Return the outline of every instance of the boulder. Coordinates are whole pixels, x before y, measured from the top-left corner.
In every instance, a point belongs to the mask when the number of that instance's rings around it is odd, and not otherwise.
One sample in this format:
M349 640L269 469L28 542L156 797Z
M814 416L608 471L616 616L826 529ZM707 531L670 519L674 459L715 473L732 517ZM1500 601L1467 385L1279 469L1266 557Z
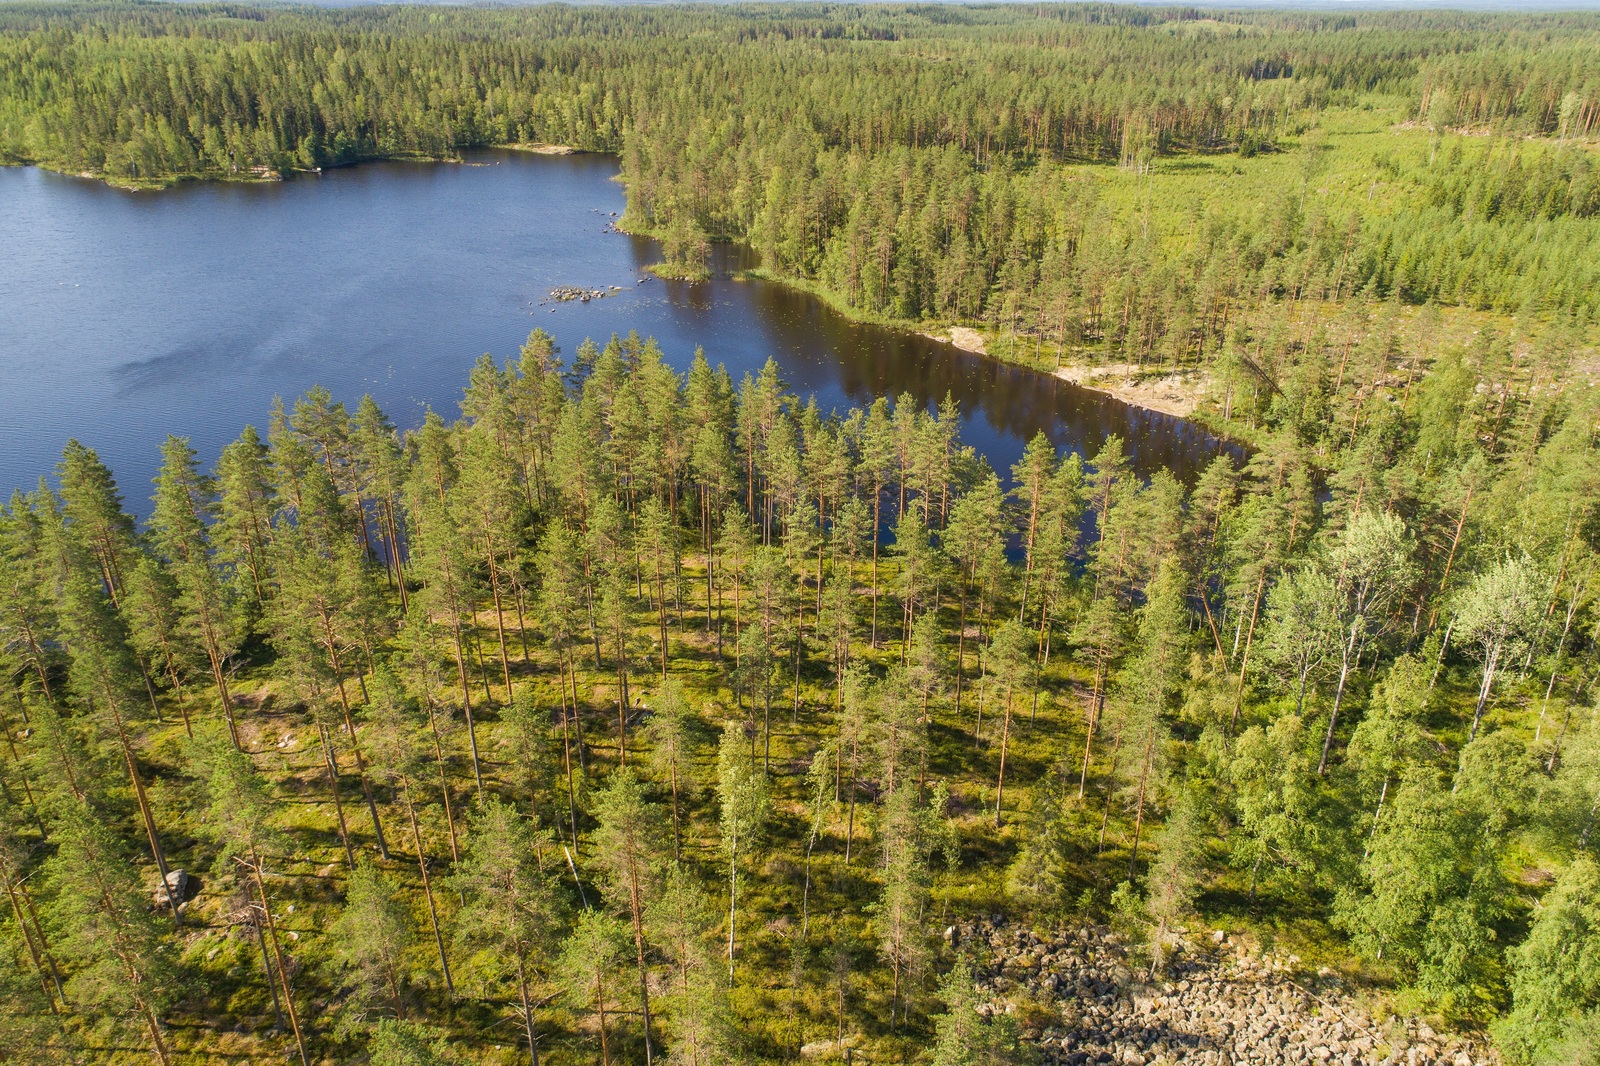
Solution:
M160 907L169 907L169 900L174 901L179 905L183 904L189 897L190 877L184 869L173 869L168 871L164 884L158 886L155 895L155 904Z

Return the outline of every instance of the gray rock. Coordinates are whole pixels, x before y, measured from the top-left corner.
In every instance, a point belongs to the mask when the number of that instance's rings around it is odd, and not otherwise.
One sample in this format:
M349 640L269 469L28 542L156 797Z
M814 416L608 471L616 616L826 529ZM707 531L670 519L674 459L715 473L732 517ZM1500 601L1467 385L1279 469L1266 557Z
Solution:
M189 897L190 877L184 869L170 869L167 874L163 885L158 886L155 895L155 901L158 907L169 907L169 899L181 906Z
M1295 985L1295 956L1255 958L1235 937L1207 935L1168 956L1168 981L1154 987L1143 984L1143 966L1129 958L1119 939L1104 929L1090 927L1044 934L1010 925L1003 914L949 926L944 937L989 958L977 965L987 997L984 1014L1010 1013L1025 996L1054 1008L1059 1020L1046 1029L1031 1028L1026 1035L1041 1044L1047 1061L1082 1066L1145 1066L1150 1063L1200 1063L1206 1066L1443 1066L1493 1066L1495 1059L1476 1054L1470 1041L1441 1037L1414 1019L1409 1027L1415 1038L1407 1039L1399 1022L1389 1035L1374 1038L1369 1019L1332 980L1319 981L1316 1000Z

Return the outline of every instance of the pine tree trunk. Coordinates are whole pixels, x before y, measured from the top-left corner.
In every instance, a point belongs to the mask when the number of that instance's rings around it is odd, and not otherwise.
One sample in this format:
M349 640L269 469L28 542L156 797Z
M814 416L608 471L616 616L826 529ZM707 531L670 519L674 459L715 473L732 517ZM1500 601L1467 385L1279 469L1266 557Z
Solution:
M468 728L469 740L474 776L480 798L484 789L479 756L476 742L475 727L472 709L470 689L465 663L461 623L458 618L453 618L452 626L455 656L460 687L463 698L464 717Z
M1009 741L1009 730L1012 714L1012 693L1011 686L1007 685L1004 700L1003 727L997 787L995 825L997 829L1003 824L1003 788Z
M877 621L878 617L879 577L879 544L881 524L882 479L874 481L874 497L872 543L873 548L871 574L872 597L870 643L873 648L878 648Z
M728 946L728 967L729 987L733 987L735 975L736 926L737 904L737 880L738 844L737 829L735 828L731 841L730 856L730 912Z
M642 925L642 914L643 910L639 874L634 862L630 860L629 881L630 903L640 987L646 1066L653 1064L653 1048L651 1036L651 1014L647 970L645 959Z
M265 922L251 921L257 935L259 948L261 952L264 972L274 1007L275 1022L274 1029L281 1034L283 1028L283 1011L276 973L272 965L263 927Z
M334 802L340 838L344 848L350 868L353 872L357 866L342 806L342 801L338 781L338 767L330 736L326 726L319 722L318 726L325 758L325 766Z
M439 772L441 795L451 842L452 862L459 862L459 845L450 792L447 767L442 746L442 737L439 730L431 693L424 695L433 739L436 765Z
M1264 590L1266 571L1263 566L1255 594L1243 651L1236 688L1234 706L1228 731L1231 736L1237 726L1242 707L1243 689L1251 646Z
M1143 754L1139 787L1136 805L1136 819L1130 856L1129 877L1133 876L1141 840L1144 809L1155 741L1155 729L1152 725L1147 736L1146 746Z
M561 696L564 765L569 801L570 834L574 852L577 852L578 842L576 816L575 789L570 731L571 716L568 709L565 677L564 656L558 650L558 685Z
M431 927L434 934L447 993L454 995L453 982L440 926L435 898L432 889L427 860L413 803L409 780L402 777L401 786L404 791L408 816L417 855L422 884L429 911Z
M857 737L852 737L850 768L850 792L847 821L847 833L845 857L846 868L850 867L852 855L853 835L858 788L858 779L857 774L859 742Z
M51 1013L60 1013L52 990L50 975L44 963L40 948L35 942L32 931L23 917L17 894L17 888L8 874L3 879L17 926L21 933L38 974L41 987L49 1004ZM60 991L57 981L56 992Z
M674 861L681 861L680 799L679 779L677 762L675 758L671 767L671 782L674 855Z
M381 857L385 860L389 859L386 841L361 750L351 709L345 689L339 658L330 646L331 663L334 669L343 717L347 732L350 737L357 770L365 801L374 826L375 835Z
M502 667L503 681L506 691L506 702L509 707L513 699L513 690L509 667L509 658L504 618L503 601L500 585L499 570L495 563L492 547L488 553L488 563L491 593L495 610L498 644Z
M167 881L169 871L164 852L160 842L147 794L120 711L114 700L108 699L107 703L112 715L117 734L151 849L161 880L161 892L166 898L174 919L175 927L182 924L177 901Z
M517 962L519 994L526 1037L530 1054L530 1066L539 1066L539 1057L525 965L520 957Z
M282 987L285 1004L301 1061L303 1066L310 1066L309 1054L295 1005L279 937L266 893L260 859L252 846L250 866L259 896L264 917L272 947L274 961Z

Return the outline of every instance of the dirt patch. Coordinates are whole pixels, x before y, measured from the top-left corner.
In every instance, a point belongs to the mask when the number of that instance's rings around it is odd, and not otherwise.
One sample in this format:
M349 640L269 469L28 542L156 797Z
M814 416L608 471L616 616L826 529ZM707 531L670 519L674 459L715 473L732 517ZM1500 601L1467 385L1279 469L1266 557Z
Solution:
M962 350L984 355L988 355L982 335L978 330L969 327L953 326L946 331L936 332L921 332L917 334L942 343L947 343Z
M575 154L579 151L572 146L556 144L532 143L518 143L507 146L513 150L545 155L562 156Z
M1078 386L1106 393L1128 404L1183 418L1191 416L1206 396L1206 381L1199 372L1190 371L1151 375L1132 364L1104 364L1096 366L1070 365L1056 371L1057 376Z
M967 327L956 326L950 328L950 343L961 349L979 354L988 355L982 335L975 329Z

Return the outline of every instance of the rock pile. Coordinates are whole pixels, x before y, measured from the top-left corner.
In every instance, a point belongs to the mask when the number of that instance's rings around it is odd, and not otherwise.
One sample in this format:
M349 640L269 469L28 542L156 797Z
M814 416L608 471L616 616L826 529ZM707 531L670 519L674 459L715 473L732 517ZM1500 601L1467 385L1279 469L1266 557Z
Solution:
M972 955L981 988L990 998L984 1010L1016 1014L1027 1037L1042 1048L1044 1062L1058 1066L1154 1066L1171 1062L1221 1066L1489 1066L1499 1060L1481 1040L1435 1033L1425 1022L1395 1017L1377 1023L1325 970L1315 977L1297 971L1298 958L1255 954L1242 943L1218 931L1196 944L1184 942L1174 951L1164 972L1147 984L1145 966L1135 964L1112 932L1098 928L1067 930L1043 936L996 917L947 929L946 939Z
M612 285L608 289L585 289L573 287L559 287L551 289L548 295L549 299L558 302L580 301L586 303L593 299L599 299L621 292L621 286Z

